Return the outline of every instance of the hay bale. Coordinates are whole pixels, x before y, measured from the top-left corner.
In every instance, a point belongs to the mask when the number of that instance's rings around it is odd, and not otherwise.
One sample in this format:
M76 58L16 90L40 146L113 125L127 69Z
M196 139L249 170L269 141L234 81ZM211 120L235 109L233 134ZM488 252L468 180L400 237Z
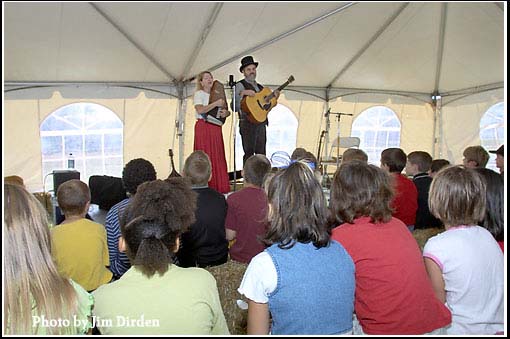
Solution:
M206 268L216 279L221 304L229 330L231 335L243 335L247 333L247 310L240 309L237 304L237 300L240 299L247 301L237 292L248 264L243 264L229 259L225 264Z
M419 229L415 229L412 233L417 242L421 250L422 251L428 239L444 231L444 227L440 227L442 228L435 228Z

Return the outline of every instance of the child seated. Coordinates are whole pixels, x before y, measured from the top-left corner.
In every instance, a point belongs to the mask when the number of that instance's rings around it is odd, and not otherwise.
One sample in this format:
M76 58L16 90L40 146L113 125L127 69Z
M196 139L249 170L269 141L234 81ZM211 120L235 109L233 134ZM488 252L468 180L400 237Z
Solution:
M430 187L429 204L431 212L444 223L446 231L428 240L424 247L423 255L428 273L438 299L449 307L452 313L452 324L447 330L447 334L466 335L492 335L504 331L504 310L505 278L503 254L495 239L488 230L477 225L485 217L486 201L486 185L481 175L474 170L460 166L454 166L442 170L436 175Z
M4 188L4 248L5 252L3 264L4 286L5 290L4 299L4 319L7 319L4 325L4 333L8 335L68 335L85 334L93 324L89 321L93 299L80 285L59 275L50 252L50 231L48 227L48 216L45 210L38 200L21 185L5 183Z
M352 319L354 295L354 263L341 244L331 240L327 228L328 215L324 196L320 185L313 172L306 163L298 161L274 175L268 185L267 192L270 205L269 212L270 225L262 241L269 247L251 260L238 291L249 299L248 308L248 334L326 334L350 334L352 330Z
M164 181L157 180L140 185L127 210L126 219L121 221L120 249L126 252L132 266L119 280L100 287L94 293L95 303L94 312L97 317L106 320L97 325L101 334L116 335L134 334L189 335L222 335L229 334L221 306L215 280L210 273L201 268L182 268L172 264L172 258L179 247L179 236L184 233L195 218L196 195L184 178L170 178ZM128 320L140 320L144 326L126 326Z
M182 234L181 239L181 246L177 254L179 261L179 266L184 267L203 267L220 265L226 262L228 258L228 244L225 233L225 222L227 211L227 204L224 196L207 185L212 176L211 167L211 163L207 154L203 151L194 151L186 160L183 171L183 176L191 180L193 191L198 194L195 216L196 221L190 226L188 231Z
M395 335L440 334L451 321L451 313L436 297L424 266L420 250L417 243L402 221L392 216L390 206L394 193L390 175L377 167L358 161L352 161L340 166L333 178L330 211L344 223L332 230L332 237L343 245L355 263L356 277L355 309L356 315L354 334L386 335Z

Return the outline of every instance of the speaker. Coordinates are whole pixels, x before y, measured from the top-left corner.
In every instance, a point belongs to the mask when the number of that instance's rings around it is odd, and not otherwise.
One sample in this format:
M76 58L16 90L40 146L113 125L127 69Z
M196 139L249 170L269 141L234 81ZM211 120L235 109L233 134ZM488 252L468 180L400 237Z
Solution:
M80 172L79 172L75 170L54 170L53 173L54 192L55 196L60 185L65 182L74 179L80 179Z

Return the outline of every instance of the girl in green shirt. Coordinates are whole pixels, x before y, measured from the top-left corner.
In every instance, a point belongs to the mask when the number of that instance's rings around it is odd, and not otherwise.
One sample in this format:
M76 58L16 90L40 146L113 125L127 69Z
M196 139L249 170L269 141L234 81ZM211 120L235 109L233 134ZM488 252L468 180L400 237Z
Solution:
M97 327L102 334L138 334L142 335L153 334L169 335L174 334L229 334L221 306L215 279L206 270L199 268L181 268L173 264L173 256L179 247L179 237L194 220L196 201L196 195L185 178L172 178L164 181L157 180L140 185L121 222L121 237L119 243L119 249L126 252L132 266L120 279L112 283L99 287L94 293L95 301L94 314Z

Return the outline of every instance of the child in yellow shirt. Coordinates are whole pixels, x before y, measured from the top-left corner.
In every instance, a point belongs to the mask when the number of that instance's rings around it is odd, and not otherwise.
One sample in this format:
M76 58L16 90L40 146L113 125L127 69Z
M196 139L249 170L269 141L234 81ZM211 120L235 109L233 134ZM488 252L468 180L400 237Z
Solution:
M108 269L109 259L105 228L101 225L85 218L90 204L90 191L87 185L79 180L75 179L61 184L57 192L58 203L65 216L64 222L51 230L52 244L52 255L57 265L60 274L75 281L88 291L92 291L101 285L110 282L112 274Z

